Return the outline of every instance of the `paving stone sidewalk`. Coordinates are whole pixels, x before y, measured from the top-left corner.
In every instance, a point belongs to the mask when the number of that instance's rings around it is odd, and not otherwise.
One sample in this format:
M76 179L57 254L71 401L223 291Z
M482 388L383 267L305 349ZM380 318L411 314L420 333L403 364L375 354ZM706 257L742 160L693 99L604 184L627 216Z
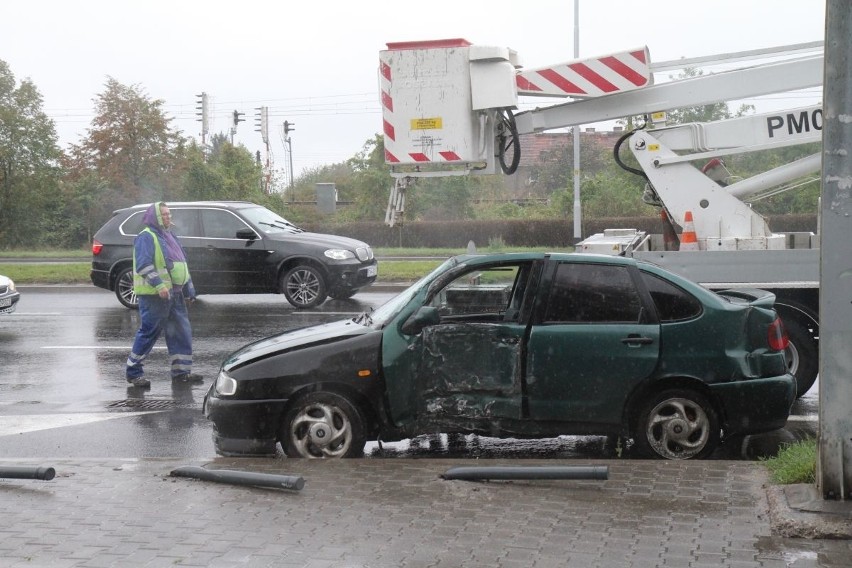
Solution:
M373 459L329 461L220 458L183 463L175 460L58 460L52 463L0 459L0 465L53 466L57 476L51 481L0 479L0 567L257 566L313 568L458 567L472 568L571 567L769 567L852 566L852 541L787 539L772 536L765 468L752 462L708 461L696 462L624 461ZM441 479L441 473L454 466L607 465L610 477L607 481L571 480L473 482ZM169 476L173 469L186 465L302 476L306 483L301 491L240 486Z

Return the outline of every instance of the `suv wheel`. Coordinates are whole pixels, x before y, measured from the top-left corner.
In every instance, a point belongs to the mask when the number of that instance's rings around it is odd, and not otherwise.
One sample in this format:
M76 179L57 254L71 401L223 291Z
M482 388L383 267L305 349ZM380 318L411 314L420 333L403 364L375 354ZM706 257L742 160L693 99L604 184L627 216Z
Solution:
M133 271L132 266L121 270L116 277L115 286L115 293L119 302L126 307L132 309L138 309L138 300L133 288Z
M299 309L306 309L315 307L322 303L327 297L327 286L323 275L319 270L309 265L298 265L285 273L281 281L281 291L292 305Z

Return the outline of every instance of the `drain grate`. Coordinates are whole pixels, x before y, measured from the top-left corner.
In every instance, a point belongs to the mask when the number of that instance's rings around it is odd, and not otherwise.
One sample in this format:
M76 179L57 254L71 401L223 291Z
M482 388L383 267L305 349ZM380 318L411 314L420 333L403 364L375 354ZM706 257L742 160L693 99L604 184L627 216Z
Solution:
M167 410L179 407L180 405L177 401L170 399L128 399L110 402L107 406L108 410L143 410Z

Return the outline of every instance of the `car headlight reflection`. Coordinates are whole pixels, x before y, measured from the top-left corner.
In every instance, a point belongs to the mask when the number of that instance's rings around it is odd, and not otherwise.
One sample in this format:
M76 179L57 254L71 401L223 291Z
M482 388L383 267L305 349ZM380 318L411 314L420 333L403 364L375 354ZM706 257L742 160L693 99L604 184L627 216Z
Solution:
M223 370L218 375L215 386L216 391L219 395L226 396L231 396L235 394L237 387L237 381L229 375Z
M325 256L331 259L338 260L344 260L348 259L355 258L355 255L352 251L343 249L329 249L324 252Z

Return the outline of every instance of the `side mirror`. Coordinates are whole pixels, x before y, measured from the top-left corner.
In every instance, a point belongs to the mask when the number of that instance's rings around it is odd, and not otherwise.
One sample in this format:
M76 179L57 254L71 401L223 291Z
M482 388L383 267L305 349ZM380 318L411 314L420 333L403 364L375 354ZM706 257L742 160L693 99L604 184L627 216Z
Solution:
M407 335L415 335L419 333L426 327L440 323L440 315L437 308L432 306L422 306L405 321L401 327L401 331Z
M257 239L257 234L251 229L247 228L243 228L236 231L236 238L246 240L252 241Z

